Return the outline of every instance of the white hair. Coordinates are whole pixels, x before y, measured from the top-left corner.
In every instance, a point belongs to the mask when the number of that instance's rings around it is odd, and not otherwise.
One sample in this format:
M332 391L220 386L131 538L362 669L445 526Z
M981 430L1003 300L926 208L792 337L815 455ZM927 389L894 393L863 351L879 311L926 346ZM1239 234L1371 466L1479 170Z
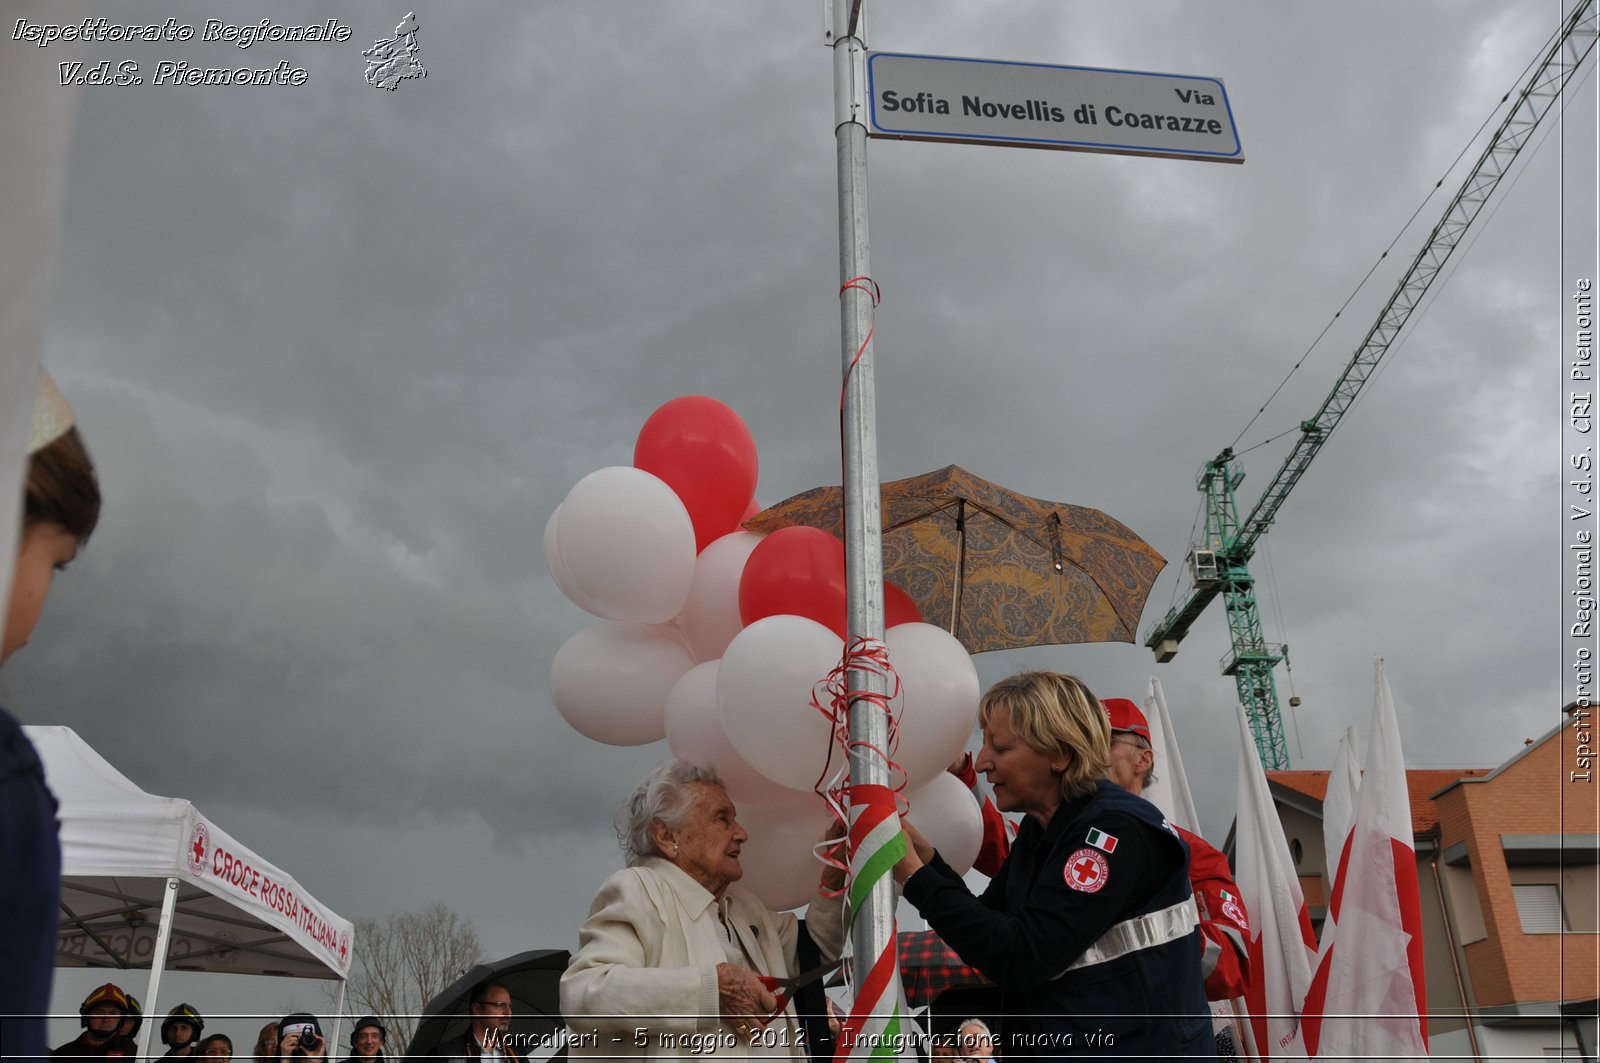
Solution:
M1130 731L1114 731L1113 738L1124 735L1135 740L1140 749L1152 752L1151 768L1142 779L1140 785L1141 791L1158 782L1158 777L1154 771L1155 757L1155 752L1150 741L1136 732Z
M661 855L650 832L652 822L659 820L670 828L682 826L693 804L693 796L687 789L694 784L723 785L714 769L696 765L678 758L659 765L643 779L626 802L618 809L615 825L619 844L623 851L627 866L636 866L649 856Z
M956 1027L958 1035L966 1030L970 1027L975 1027L979 1029L984 1037L988 1038L993 1042L993 1035L990 1029L985 1022L980 1019L973 1017L964 1020Z

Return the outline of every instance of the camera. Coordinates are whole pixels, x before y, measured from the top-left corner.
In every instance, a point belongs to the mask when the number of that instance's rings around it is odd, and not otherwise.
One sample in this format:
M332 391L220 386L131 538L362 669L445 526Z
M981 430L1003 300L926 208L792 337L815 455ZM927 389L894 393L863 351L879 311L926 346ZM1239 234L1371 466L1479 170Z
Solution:
M316 1032L308 1031L301 1035L298 1043L298 1047L302 1052L309 1053L317 1051L322 1046L322 1039Z

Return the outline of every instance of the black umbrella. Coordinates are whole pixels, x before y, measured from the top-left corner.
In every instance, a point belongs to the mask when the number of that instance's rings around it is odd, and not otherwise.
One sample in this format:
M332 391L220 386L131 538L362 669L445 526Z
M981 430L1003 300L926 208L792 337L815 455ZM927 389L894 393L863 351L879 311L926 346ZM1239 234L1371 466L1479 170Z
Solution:
M564 1022L559 1012L559 980L571 960L568 950L531 950L506 958L477 965L426 1004L424 1016L406 1051L406 1057L416 1059L461 1054L461 1045L470 1025L469 998L474 987L489 978L505 986L511 996L512 1016L508 1039L519 1058L540 1057L549 1054L539 1049L556 1044Z

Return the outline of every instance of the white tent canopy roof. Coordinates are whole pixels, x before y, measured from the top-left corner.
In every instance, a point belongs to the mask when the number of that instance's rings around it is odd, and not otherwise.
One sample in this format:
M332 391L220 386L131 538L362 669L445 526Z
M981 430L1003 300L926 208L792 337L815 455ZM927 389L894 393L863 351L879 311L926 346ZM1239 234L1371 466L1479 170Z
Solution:
M337 979L348 977L352 953L353 924L322 906L289 875L259 857L203 816L188 800L150 795L124 776L68 727L32 726L24 728L43 760L47 780L60 805L63 887L56 965L62 967L150 968L154 957L158 926L168 881L176 883L176 901L166 964L167 969Z

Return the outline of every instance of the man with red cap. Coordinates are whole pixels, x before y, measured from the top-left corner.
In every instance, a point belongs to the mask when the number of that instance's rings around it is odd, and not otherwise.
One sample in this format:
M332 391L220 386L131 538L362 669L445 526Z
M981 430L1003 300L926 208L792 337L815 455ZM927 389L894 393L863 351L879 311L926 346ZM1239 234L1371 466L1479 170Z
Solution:
M1196 834L1169 822L1190 848L1190 884L1200 912L1199 928L1203 937L1202 972L1208 1001L1229 1001L1244 995L1249 976L1248 945L1248 917L1225 855ZM1106 698L1101 701L1109 716L1112 734L1108 778L1137 796L1156 780L1149 724L1141 710L1130 699ZM1229 1058L1234 1051L1232 1031L1218 1033L1218 1058Z
M1202 963L1207 998L1217 1002L1243 996L1248 978L1248 917L1225 856L1198 835L1174 824L1174 828L1189 845L1191 886L1200 910L1200 928L1205 941ZM1148 720L1134 702L1119 697L1101 700L1110 718L1112 737L1109 779L1138 796L1156 779Z

